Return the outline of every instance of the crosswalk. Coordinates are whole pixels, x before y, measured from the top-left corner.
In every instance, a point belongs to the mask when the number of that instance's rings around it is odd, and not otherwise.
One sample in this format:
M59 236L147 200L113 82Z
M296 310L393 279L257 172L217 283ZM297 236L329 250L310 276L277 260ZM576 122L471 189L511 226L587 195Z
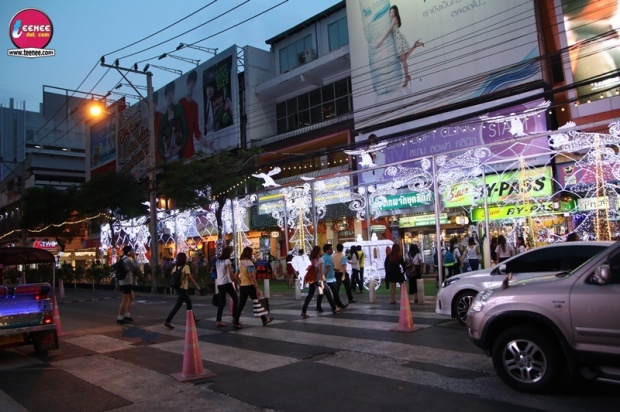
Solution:
M517 395L497 378L489 357L471 348L457 348L412 338L418 333L434 326L445 335L452 333L465 334L464 330L453 321L434 313L431 306L412 305L415 331L406 333L392 331L399 321L400 312L398 307L365 303L354 304L339 314L308 312L312 317L305 319L300 317L300 302L272 303L271 315L275 320L267 327L263 327L261 320L251 316L251 310L246 307L242 329L234 330L229 326L223 330L214 327L216 318L207 315L196 327L200 357L212 367L260 374L302 364L313 348L322 348L320 352L328 354L313 361L319 364L370 377L375 376L481 398L516 405L526 404L531 407L551 411L575 410L574 400L522 394ZM174 359L179 372L186 349L184 317L177 316L175 329L171 330L158 323L123 327L119 335L119 327L93 329L89 333L62 337L61 342L81 349L92 355L62 358L51 361L49 365L114 395L128 404L141 405L131 410L160 410L177 409L174 399L195 395L198 400L185 410L258 410L251 405L217 393L207 386L194 386L177 382L163 366L155 363L157 359ZM0 411L26 411L15 399L6 395L0 385ZM0 357L0 370L18 367L34 367L45 362L24 356L18 364L6 365ZM140 361L133 361L133 352ZM224 321L231 324L229 315ZM606 410L601 403L599 410Z

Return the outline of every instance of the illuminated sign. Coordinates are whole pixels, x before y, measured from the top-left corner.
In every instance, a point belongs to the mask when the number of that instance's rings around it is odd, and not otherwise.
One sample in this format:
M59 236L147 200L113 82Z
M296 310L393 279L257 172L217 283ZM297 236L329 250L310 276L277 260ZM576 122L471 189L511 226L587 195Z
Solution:
M408 216L399 218L399 227L403 228L405 227L409 227L426 226L435 225L437 220L435 214L428 214L426 215ZM439 224L445 224L449 223L448 217L449 216L445 213L440 214Z
M398 195L391 195L385 196L386 201L375 199L375 204L378 204L376 209L382 211L398 209L411 208L433 204L434 197L432 192L423 193L417 192L419 193L405 193Z
M532 216L548 215L555 213L562 213L571 210L574 206L573 202L562 202L555 206L553 202L545 202L538 204L529 204L521 205L517 204L499 207L489 207L489 220L494 220L510 218L518 218ZM476 208L472 210L471 217L472 221L484 221L485 217L485 208Z
M553 192L552 172L550 167L545 167L509 172L498 175L487 175L485 180L486 184L487 200L488 204L504 202L508 198L514 198L515 202L522 201L528 198L538 198L551 196ZM479 188L481 179L477 179L468 184L462 183L451 186L442 193L444 207L450 207L479 205L485 202L482 196L478 194L483 191Z
M603 197L598 197L579 199L577 201L577 209L580 211L605 209L609 209L616 210L618 203L618 196L612 198L607 196Z

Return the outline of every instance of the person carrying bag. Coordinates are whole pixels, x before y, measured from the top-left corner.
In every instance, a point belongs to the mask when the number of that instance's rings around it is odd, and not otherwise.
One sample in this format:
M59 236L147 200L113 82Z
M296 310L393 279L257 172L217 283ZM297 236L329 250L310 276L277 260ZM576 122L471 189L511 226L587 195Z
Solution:
M411 244L408 251L407 255L406 268L407 280L409 284L408 289L408 293L414 295L414 303L418 303L418 297L417 280L422 278L422 269L424 262L422 255L420 252L419 247L415 244Z
M188 293L189 280L193 283L198 291L200 288L192 276L189 265L186 264L187 260L187 257L185 253L181 252L176 256L176 263L173 268L173 272L180 272L180 283L178 288L176 288L177 298L177 302L167 317L164 324L168 329L175 329L171 322L184 302L187 310L192 310L192 303ZM194 316L194 322L196 323L201 320Z
M240 299L236 310L233 314L233 322L237 329L241 328L239 320L243 309L249 296L252 300L254 317L260 317L264 327L274 320L266 316L269 312L268 305L268 300L263 295L257 283L255 272L255 264L253 260L253 252L251 247L245 247L242 252L239 263L238 274L240 285Z

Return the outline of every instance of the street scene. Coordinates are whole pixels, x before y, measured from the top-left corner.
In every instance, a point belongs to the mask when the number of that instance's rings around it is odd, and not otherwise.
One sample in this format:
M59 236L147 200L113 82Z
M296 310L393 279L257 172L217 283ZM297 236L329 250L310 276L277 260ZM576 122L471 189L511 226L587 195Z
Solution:
M162 321L175 300L171 295L137 294L132 310L135 324L119 326L113 322L120 296L114 292L66 289L66 298L58 298L62 332L59 349L39 356L29 347L0 351L0 409L4 411L47 410L51 411L168 410L172 409L245 411L260 410L287 411L336 410L410 410L420 408L439 411L464 410L494 411L499 410L579 411L583 410L616 411L619 399L615 385L588 382L567 382L554 393L546 395L526 395L506 387L495 374L490 359L468 340L465 329L456 322L434 313L434 300L432 295L425 304L411 304L414 329L410 332L397 331L400 307L390 304L385 294L378 294L376 303L369 303L369 295L363 294L339 314L315 313L313 303L308 320L300 318L301 301L289 290L271 293L270 300L272 323L265 327L249 313L242 315L243 329L233 331L230 315L224 315L227 328L215 328L215 311L210 296L193 296L195 314L202 320L197 324L198 348L204 369L215 376L182 383L170 375L182 371L186 354L185 329L186 312L181 310L174 321L175 330L165 328Z

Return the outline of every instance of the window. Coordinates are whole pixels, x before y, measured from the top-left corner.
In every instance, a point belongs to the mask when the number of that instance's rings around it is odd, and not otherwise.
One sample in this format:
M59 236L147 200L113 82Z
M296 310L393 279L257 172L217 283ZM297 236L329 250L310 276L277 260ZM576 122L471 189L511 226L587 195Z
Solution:
M348 29L346 17L344 17L339 20L329 25L328 26L328 31L329 45L330 51L337 49L348 44L349 43L348 34Z
M278 134L284 133L314 124L320 123L338 116L342 116L352 112L351 79L349 77L330 84L326 85L276 105L277 129Z
M548 248L550 249L540 248L542 249L533 250L506 263L506 273L549 272L562 271L562 264L566 251L561 248Z
M298 58L299 54L306 50L312 49L312 39L310 34L285 47L279 50L280 64L280 73L285 73L299 66L299 60Z

